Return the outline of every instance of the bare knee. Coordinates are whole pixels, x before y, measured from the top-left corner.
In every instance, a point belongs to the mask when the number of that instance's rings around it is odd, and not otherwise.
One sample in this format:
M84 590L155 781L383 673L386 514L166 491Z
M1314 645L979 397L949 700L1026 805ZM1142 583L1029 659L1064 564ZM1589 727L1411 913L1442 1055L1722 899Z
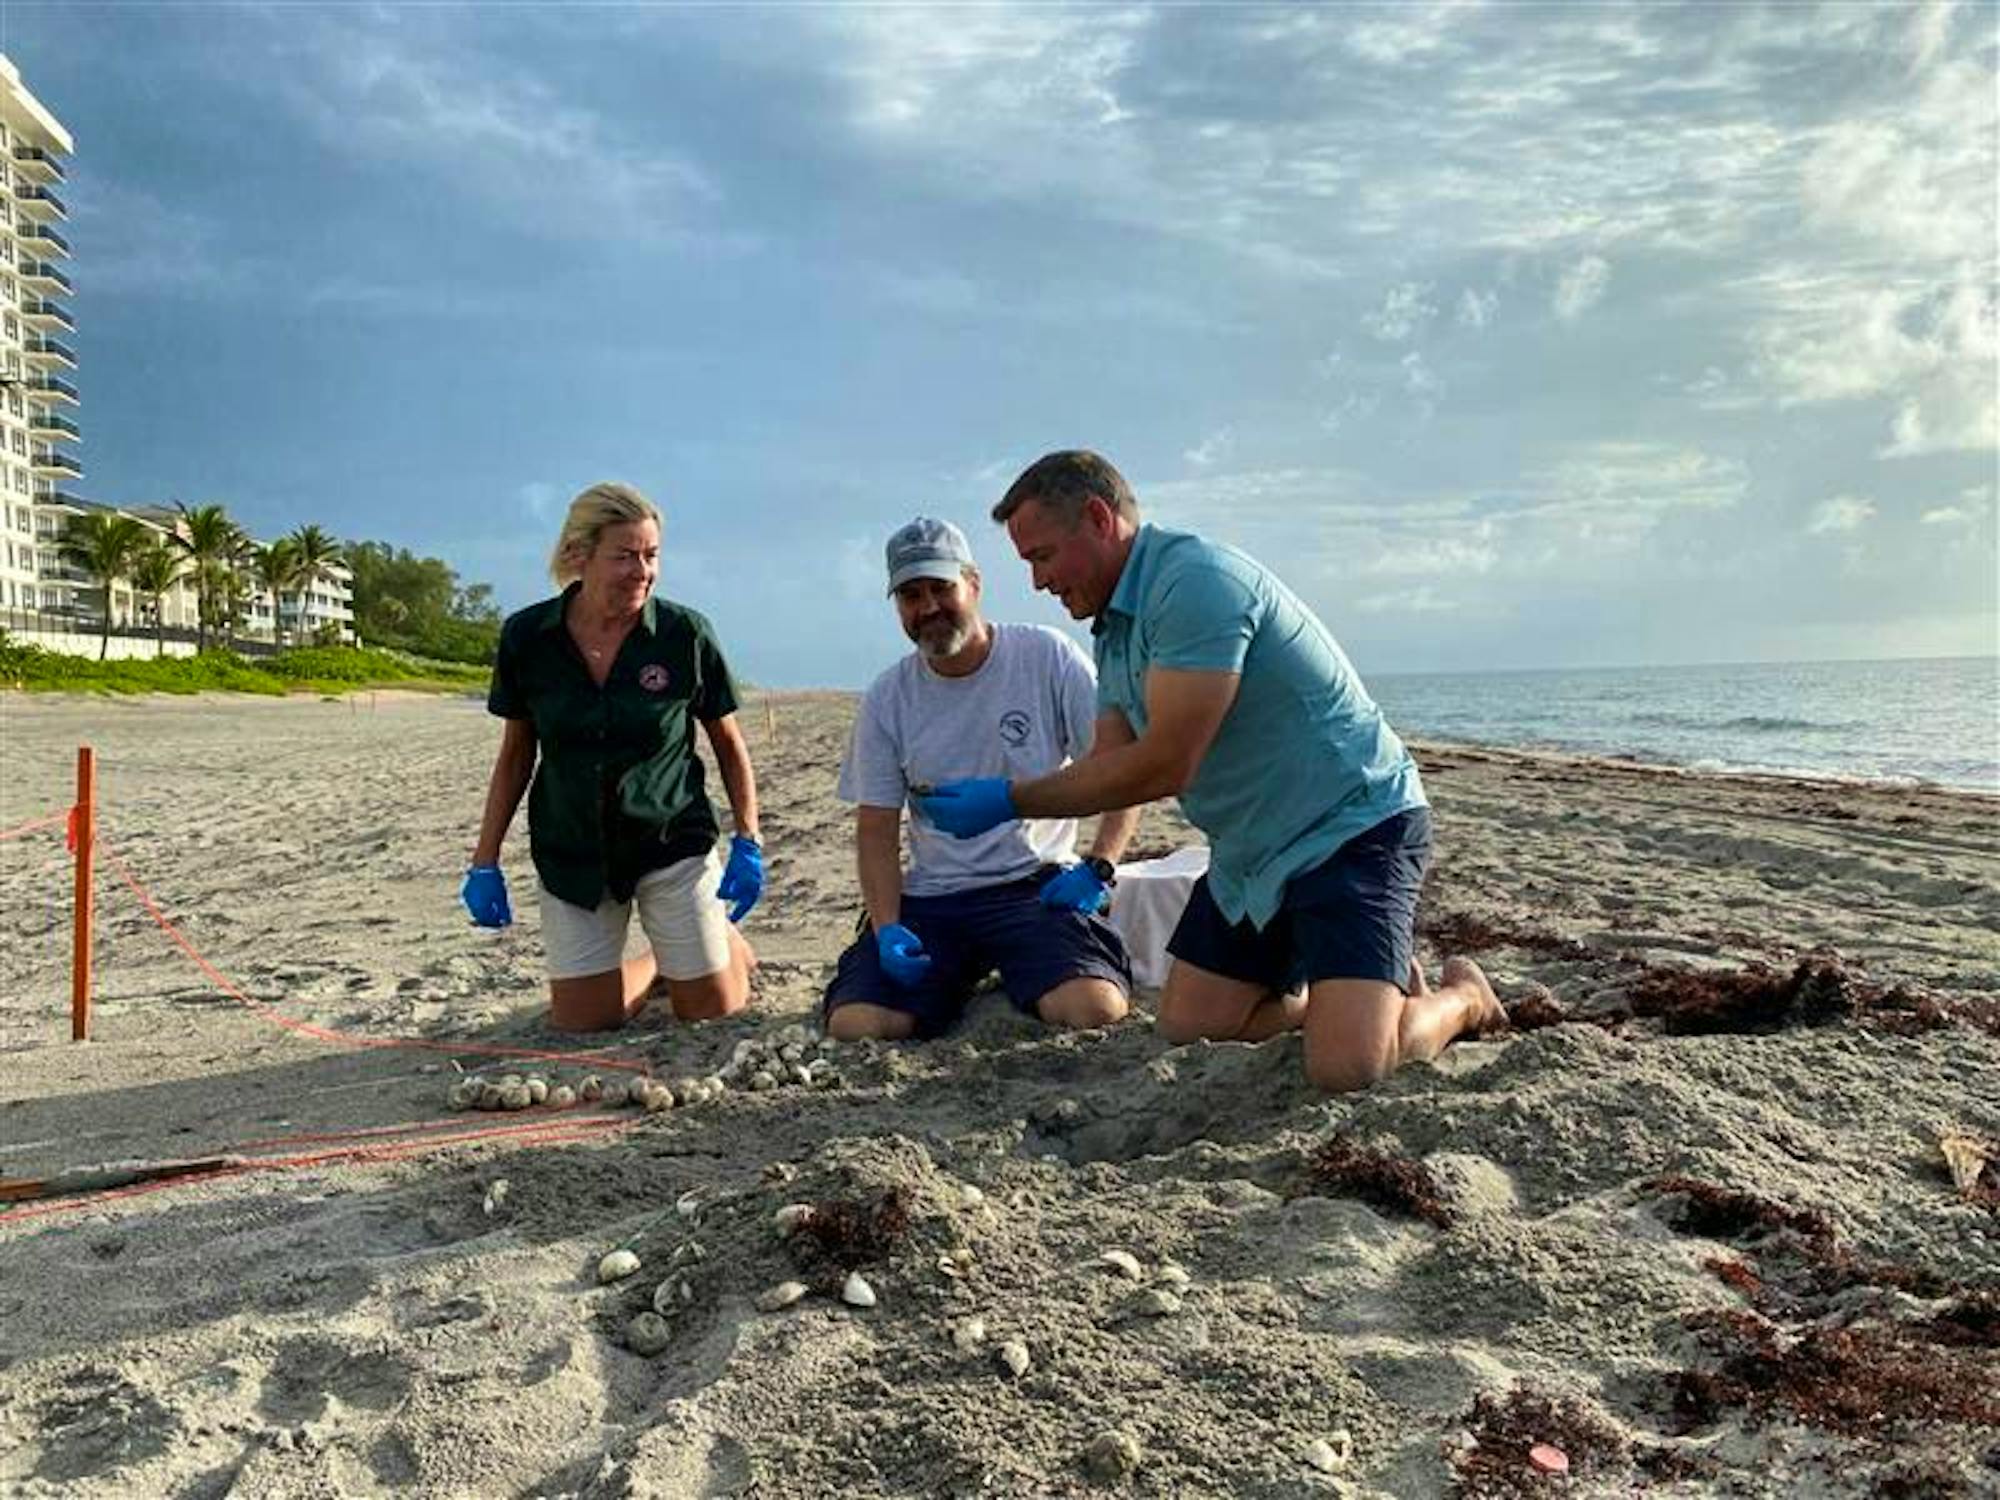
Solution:
M1129 1010L1129 1000L1118 986L1105 979L1079 979L1065 982L1041 997L1036 1006L1037 1013L1046 1023L1073 1029L1087 1029L1110 1026L1124 1019Z
M1304 1068L1309 1082L1320 1090L1333 1093L1355 1092L1370 1087L1394 1071L1394 1059L1348 1053L1317 1052L1308 1047Z
M635 996L629 992L625 976L619 969L578 978L552 980L550 984L550 1024L554 1029L567 1032L596 1032L618 1029L644 1006L644 988Z
M1163 1039L1171 1045L1183 1045L1207 1038L1218 1038L1228 1034L1209 1024L1211 1018L1192 1008L1175 1005L1170 997L1163 997L1156 1018L1156 1030Z
M682 1021L701 1021L721 1019L742 1011L748 1005L749 991L747 976L734 966L720 973L692 980L668 980L669 1000L675 1016Z
M911 1036L915 1027L915 1017L884 1007L861 1002L845 1004L833 1010L823 1023L826 1034L837 1041L850 1042L870 1039L901 1040Z

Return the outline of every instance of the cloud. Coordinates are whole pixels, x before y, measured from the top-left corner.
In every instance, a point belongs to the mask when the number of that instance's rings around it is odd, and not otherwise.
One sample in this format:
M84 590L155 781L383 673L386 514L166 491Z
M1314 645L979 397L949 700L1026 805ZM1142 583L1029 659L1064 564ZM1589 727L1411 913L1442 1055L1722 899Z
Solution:
M1226 456L1234 446L1234 434L1231 428L1225 427L1206 436L1195 446L1182 452L1184 460L1194 467L1204 469L1212 466Z
M2000 395L1993 376L2000 350L1993 288L1968 264L1946 280L1862 287L1801 268L1765 278L1774 311L1754 338L1759 371L1783 406L1884 396L1894 404L1882 457L1905 457L1942 452L1990 450L2000 445Z
M1413 588L1362 596L1353 603L1355 612L1367 615L1398 614L1421 615L1451 613L1462 607L1458 599L1431 585L1426 584Z
M95 174L63 190L77 228L64 234L89 248L87 280L90 291L112 294L157 294L214 296L249 293L268 280L267 267L239 252L224 222L181 202L169 203L147 188Z
M1380 404L1379 395L1371 391L1349 390L1321 417L1322 429L1335 433L1353 421L1365 421L1374 415Z
M251 77L270 89L339 156L387 162L404 171L426 172L528 228L553 236L574 234L578 222L616 225L619 237L645 240L684 235L721 195L717 184L688 154L629 133L622 119L558 92L532 68L479 49L474 32L442 15L388 28L357 12L287 10L272 18L274 58Z
M1924 525L1937 525L1960 526L1970 525L1974 519L1972 513L1956 505L1925 510L1921 515L1920 522Z
M841 539L836 550L834 574L842 597L849 601L881 599L886 582L882 551L883 539L870 536L853 535Z
M515 495L528 518L539 523L555 523L564 505L563 493L557 485L544 481L531 481L520 486Z
M1726 510L1738 505L1748 490L1748 471L1740 461L1681 446L1625 440L1581 445L1525 472L1520 495L1495 509L1498 516L1509 521L1537 523L1554 529L1558 546L1605 553L1633 550L1672 512Z
M1449 45L1460 23L1481 8L1478 0L1447 0L1443 3L1410 3L1398 8L1353 11L1343 32L1346 51L1367 62L1392 69L1424 61Z
M1456 312L1456 321L1459 326L1476 329L1485 329L1491 322L1497 309L1498 295L1496 291L1481 292L1472 288L1466 288L1461 293Z
M1553 297L1552 306L1557 318L1565 322L1574 322L1603 298L1609 283L1611 266L1602 258L1591 254L1562 271Z
M1436 399L1443 394L1444 385L1419 352L1412 350L1404 355L1400 363L1403 387L1406 393L1418 399L1422 408L1427 414L1434 411Z
M1823 501L1815 507L1807 527L1808 534L1844 533L1856 531L1876 514L1876 508L1870 500L1854 496L1839 496Z
M1389 288L1380 307L1362 316L1363 325L1378 339L1387 342L1406 342L1420 334L1437 313L1437 307L1428 300L1432 288L1427 284L1406 282Z
M1497 527L1489 521L1481 523L1466 536L1447 536L1418 540L1376 556L1362 571L1369 576L1392 576L1475 575L1490 572L1500 558L1492 539Z

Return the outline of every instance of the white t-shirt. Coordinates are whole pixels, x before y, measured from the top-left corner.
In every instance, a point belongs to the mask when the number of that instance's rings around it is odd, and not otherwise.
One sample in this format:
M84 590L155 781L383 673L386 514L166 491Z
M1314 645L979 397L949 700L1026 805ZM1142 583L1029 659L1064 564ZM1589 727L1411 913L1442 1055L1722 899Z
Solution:
M871 807L906 809L907 848L904 893L916 896L938 895L1022 878L1042 865L1074 858L1076 819L1013 821L963 841L938 830L909 806L911 786L977 777L1037 778L1087 753L1095 733L1096 695L1094 669L1086 654L1064 634L1044 626L995 624L993 650L977 671L963 678L943 677L915 651L878 676L863 698L837 788L841 800Z

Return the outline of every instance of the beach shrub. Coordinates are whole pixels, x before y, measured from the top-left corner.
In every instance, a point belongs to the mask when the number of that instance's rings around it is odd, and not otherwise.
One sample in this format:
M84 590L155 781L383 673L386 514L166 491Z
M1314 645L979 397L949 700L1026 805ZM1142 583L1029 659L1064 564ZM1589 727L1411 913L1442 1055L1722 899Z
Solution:
M339 693L374 686L398 686L438 690L468 691L484 686L486 670L456 663L427 662L398 654L353 648L302 648L258 662L227 650L206 650L195 655L105 661L53 652L0 635L0 684L35 691L192 694L202 692L228 692L275 696L293 692Z

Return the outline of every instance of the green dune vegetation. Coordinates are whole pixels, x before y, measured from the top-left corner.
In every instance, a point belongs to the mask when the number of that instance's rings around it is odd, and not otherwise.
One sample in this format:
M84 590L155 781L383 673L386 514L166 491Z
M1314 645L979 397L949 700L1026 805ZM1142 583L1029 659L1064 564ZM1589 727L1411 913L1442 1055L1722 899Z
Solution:
M439 661L382 649L320 646L293 649L255 660L227 650L210 649L193 656L103 660L51 652L0 633L0 687L33 692L162 693L236 692L277 696L292 693L339 694L382 687L456 693L484 690L489 670L481 665Z

